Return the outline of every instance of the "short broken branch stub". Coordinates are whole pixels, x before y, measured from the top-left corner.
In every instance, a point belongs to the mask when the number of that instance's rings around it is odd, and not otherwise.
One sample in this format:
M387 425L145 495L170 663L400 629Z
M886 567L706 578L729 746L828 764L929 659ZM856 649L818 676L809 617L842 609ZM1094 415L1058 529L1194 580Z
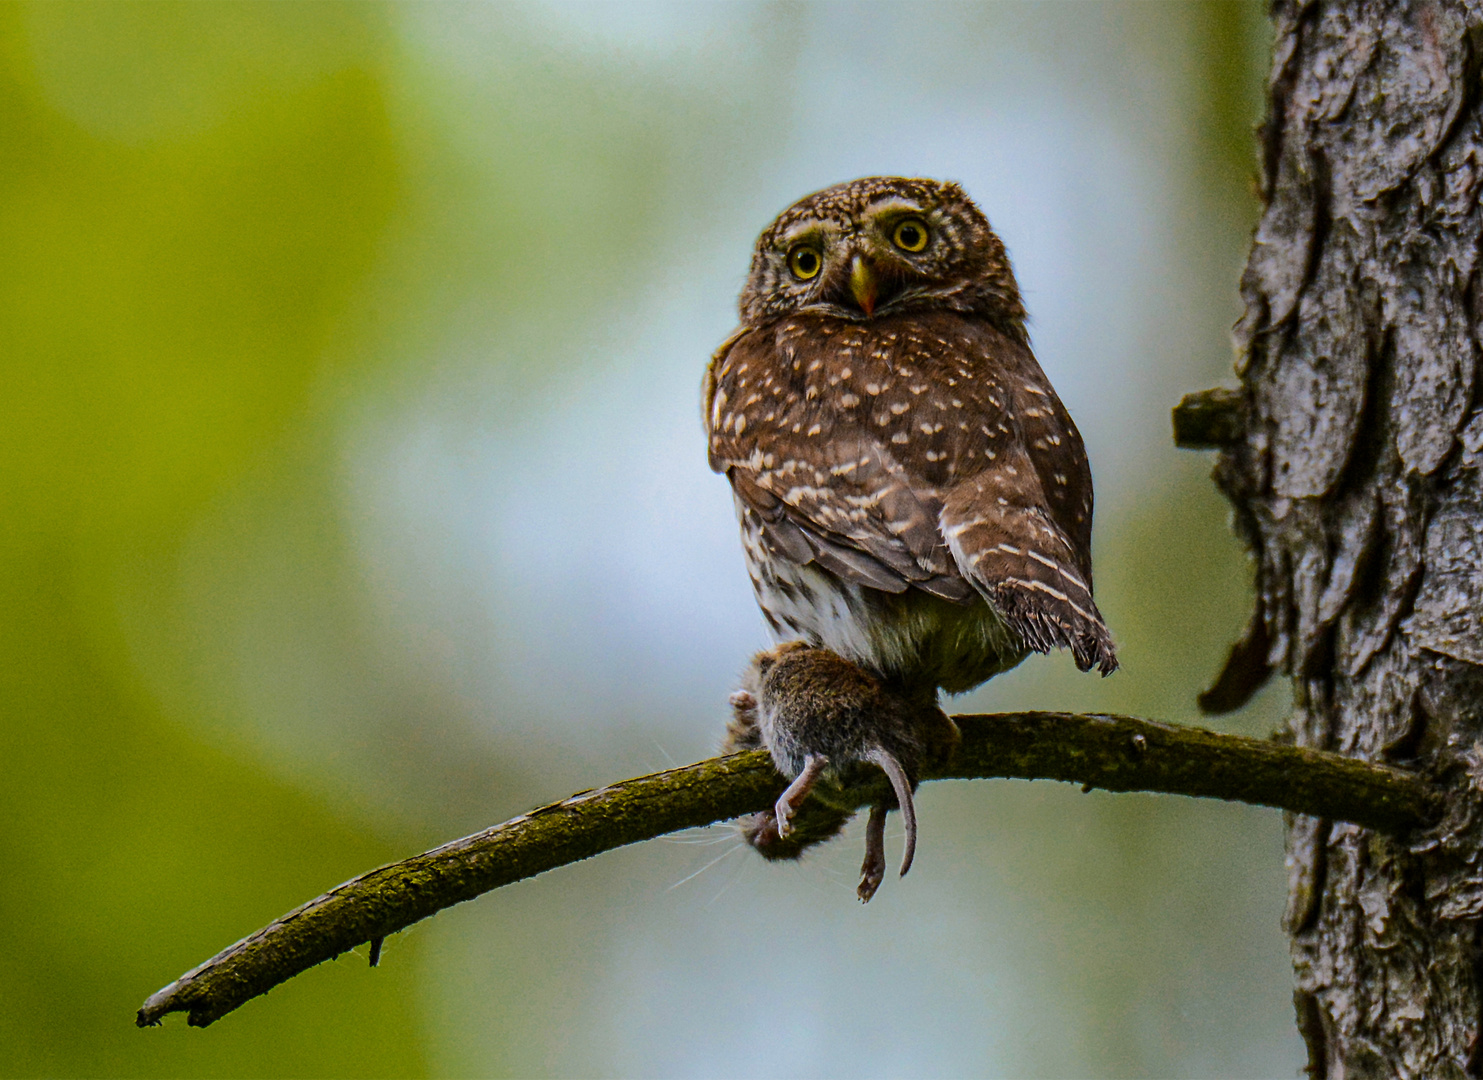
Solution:
M1187 394L1172 411L1174 441L1178 447L1188 449L1220 449L1237 444L1245 434L1241 391L1227 388L1214 388Z

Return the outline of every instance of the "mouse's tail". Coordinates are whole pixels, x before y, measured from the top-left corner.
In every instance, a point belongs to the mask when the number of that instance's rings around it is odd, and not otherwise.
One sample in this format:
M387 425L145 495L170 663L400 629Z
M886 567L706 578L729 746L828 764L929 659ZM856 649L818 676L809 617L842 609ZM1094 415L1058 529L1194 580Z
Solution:
M912 865L916 846L917 827L912 790L913 785L896 756L883 748L874 750L868 755L868 759L883 770L891 783L903 816L905 831L905 845L900 873L904 877Z

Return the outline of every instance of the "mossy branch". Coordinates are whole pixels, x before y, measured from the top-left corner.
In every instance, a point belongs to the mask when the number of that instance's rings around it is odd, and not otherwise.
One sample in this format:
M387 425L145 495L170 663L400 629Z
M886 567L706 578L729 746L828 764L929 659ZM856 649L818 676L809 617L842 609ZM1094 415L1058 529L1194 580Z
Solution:
M401 862L375 869L303 905L227 949L151 996L136 1015L139 1026L155 1025L169 1012L188 1011L190 1025L204 1026L314 965L370 941L374 959L383 938L439 911L507 884L629 844L766 809L786 787L764 751L755 751L705 761L587 791ZM949 763L923 777L928 780L996 778L1052 779L1116 791L1149 791L1260 804L1397 833L1429 825L1440 815L1439 796L1417 775L1328 753L1127 717L1037 712L954 717L964 737Z

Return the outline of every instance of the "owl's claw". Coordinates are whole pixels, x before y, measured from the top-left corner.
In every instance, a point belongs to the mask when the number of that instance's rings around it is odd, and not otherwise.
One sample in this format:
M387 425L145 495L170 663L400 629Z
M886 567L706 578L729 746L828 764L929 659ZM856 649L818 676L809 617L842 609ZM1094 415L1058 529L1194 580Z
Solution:
M866 848L857 895L861 903L868 903L878 889L883 880L885 872L884 830L887 811L883 805L875 805L871 809L866 828Z
M792 831L792 817L803 804L828 763L828 759L821 755L809 755L805 760L804 768L777 800L774 809L777 822L777 830L780 838L786 838Z

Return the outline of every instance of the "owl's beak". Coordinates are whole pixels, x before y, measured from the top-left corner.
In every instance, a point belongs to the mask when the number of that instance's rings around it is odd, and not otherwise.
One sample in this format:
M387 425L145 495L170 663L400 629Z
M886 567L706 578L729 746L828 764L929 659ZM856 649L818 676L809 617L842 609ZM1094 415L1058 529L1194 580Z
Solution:
M857 254L853 257L849 278L850 290L857 304L867 317L872 316L877 300L877 282L875 274L869 262L862 256Z

